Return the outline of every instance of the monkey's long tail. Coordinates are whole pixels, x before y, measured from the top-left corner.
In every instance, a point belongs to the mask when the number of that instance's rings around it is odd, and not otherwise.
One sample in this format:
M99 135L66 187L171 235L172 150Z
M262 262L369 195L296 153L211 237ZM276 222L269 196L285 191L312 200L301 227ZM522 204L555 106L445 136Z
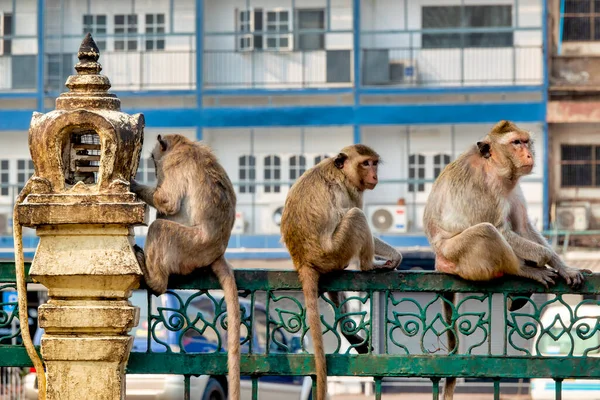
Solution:
M38 382L38 398L41 400L46 400L46 377L43 363L33 344L29 329L27 299L27 290L24 266L24 256L22 240L22 227L19 222L18 211L18 205L23 202L30 191L30 179L18 196L13 209L13 236L14 242L15 264L16 279L18 295L18 306L20 326L23 343L30 358L36 370Z
M313 393L314 400L325 400L327 391L327 370L321 325L320 314L318 300L318 291L319 273L309 266L301 266L298 270L299 278L303 289L308 326L311 332L315 357L315 361L317 385L316 386L317 392L315 397Z
M228 362L228 373L229 379L228 384L229 400L240 400L240 326L241 322L240 307L236 282L232 267L223 256L212 265L212 269L218 279L223 290L227 309Z
M442 300L444 318L449 327L455 328L452 320L453 312L453 305L455 302L455 293L442 293L446 301ZM447 377L445 381L443 394L444 396L444 400L453 400L456 383L456 377ZM456 352L456 347L457 343L456 336L453 329L448 329L447 333L448 343L448 350L449 354Z

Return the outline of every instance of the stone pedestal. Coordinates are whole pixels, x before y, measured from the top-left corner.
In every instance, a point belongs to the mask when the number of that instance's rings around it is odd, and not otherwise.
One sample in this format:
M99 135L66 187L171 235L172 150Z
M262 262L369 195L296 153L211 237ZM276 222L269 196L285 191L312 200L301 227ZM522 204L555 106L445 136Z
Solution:
M124 370L133 342L128 333L139 321L139 309L131 305L128 299L139 284L142 274L133 250L133 226L144 224L147 219L148 207L129 191L129 182L136 174L143 138L144 119L142 115L130 116L120 111L120 102L115 95L107 93L110 84L108 78L99 74L98 49L89 34L79 50L79 62L75 67L78 73L66 81L70 91L61 95L57 101L57 109L46 114L34 113L29 132L30 150L35 169L32 179L32 190L18 207L17 218L23 226L35 227L40 240L30 271L31 277L48 288L49 302L39 307L39 326L45 330L41 340L41 350L47 373L47 400L120 400L125 398L125 381Z

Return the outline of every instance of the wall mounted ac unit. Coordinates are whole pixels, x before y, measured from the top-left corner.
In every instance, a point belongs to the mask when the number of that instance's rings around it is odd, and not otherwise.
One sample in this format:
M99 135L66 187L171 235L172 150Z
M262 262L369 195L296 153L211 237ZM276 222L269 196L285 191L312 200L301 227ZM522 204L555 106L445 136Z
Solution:
M401 83L415 83L418 81L416 60L390 60L389 66L390 84Z
M590 211L588 206L584 205L562 205L556 207L556 225L559 230L566 230L583 231L588 229L589 225L589 219Z
M396 205L372 205L368 207L368 213L367 218L373 232L380 233L406 233L407 229L406 206Z
M236 211L235 220L231 233L234 234L243 234L245 230L245 224L244 213L239 211Z
M7 214L0 214L0 235L7 235L11 233L11 231L9 228L9 218Z
M281 217L283 212L283 202L277 202L269 205L266 212L261 213L261 219L262 233L271 234L279 234L280 232Z

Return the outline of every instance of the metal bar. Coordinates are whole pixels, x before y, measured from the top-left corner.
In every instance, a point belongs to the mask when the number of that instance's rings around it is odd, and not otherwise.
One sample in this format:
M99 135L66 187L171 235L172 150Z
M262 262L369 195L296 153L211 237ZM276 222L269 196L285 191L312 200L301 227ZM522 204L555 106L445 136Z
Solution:
M382 382L382 377L380 376L376 376L374 377L375 387L375 400L381 400Z
M593 357L567 357L471 356L458 355L448 356L414 355L362 355L326 354L329 376L400 377L460 377L487 378L491 376L501 378L543 378L551 376L584 379L600 379L600 371L597 367L597 360ZM133 374L153 374L167 371L171 374L198 374L206 371L216 375L227 375L227 353L196 354L168 353L163 352L150 353L132 352L129 358L127 372ZM241 354L241 375L306 376L315 375L313 354ZM24 348L17 348L7 345L8 349L0 347L0 356L12 355L12 358L0 358L11 366L32 366Z
M45 22L44 18L45 10L45 0L37 0L37 83L36 87L37 91L37 111L42 112L45 110L44 101L45 97L44 92L44 81L45 73L44 75L45 57Z
M258 376L254 375L253 374L251 378L252 382L252 400L258 400Z
M555 378L555 400L562 400L562 383L563 379L561 378Z
M196 48L196 104L198 109L202 109L203 97L203 58L204 46L203 42L204 36L204 0L195 0L196 8L195 34Z
M493 381L494 387L494 400L500 400L500 381L498 378L494 378L494 383Z
M439 386L440 378L434 377L435 378L431 378L432 384L432 399L435 400L439 400L440 390L439 391Z
M190 375L186 374L185 376L184 374L184 400L189 400L191 399L190 394Z
M360 63L361 57L361 35L360 26L361 22L360 17L360 0L352 0L353 10L353 51L354 85L354 106L358 107L360 100L360 91L361 83L360 85L361 73Z
M331 28L331 0L326 0L326 31L328 31L329 32Z
M169 0L169 12L170 28L169 30L171 34L172 33L174 32L174 0Z
M543 159L542 163L544 184L543 182L543 229L549 229L549 218L550 206L549 201L550 197L549 164L549 130L547 120L547 111L549 84L549 77L548 62L549 58L548 47L548 8L547 1L542 0L542 39L543 43L542 50L543 57L542 61L543 71L543 83L544 89L542 92L542 100L544 105L543 110L542 126L543 132Z
M354 144L357 144L361 142L361 133L360 126L356 124L354 125L353 126L353 140Z
M152 296L151 292L147 290L146 292L147 296L147 315L147 328L146 333L147 341L146 339L147 345L146 352L149 353L151 352L151 316L152 306L151 308L152 300Z

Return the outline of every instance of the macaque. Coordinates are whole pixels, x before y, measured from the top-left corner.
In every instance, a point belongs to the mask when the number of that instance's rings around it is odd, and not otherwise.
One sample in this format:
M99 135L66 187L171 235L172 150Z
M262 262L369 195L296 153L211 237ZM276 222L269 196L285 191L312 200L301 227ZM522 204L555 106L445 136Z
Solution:
M525 199L519 185L520 178L531 173L534 166L534 151L533 140L530 134L508 121L501 121L494 126L486 137L472 146L446 167L434 183L424 211L424 231L436 255L435 270L457 275L466 280L485 281L506 275L514 275L532 279L547 287L555 282L557 274L575 289L585 280L582 272L591 272L568 267L528 219ZM446 321L452 327L452 306L455 294L448 294L443 302ZM452 399L456 382L455 378L447 378L444 390L444 400ZM452 330L448 330L448 346L450 353L456 351L456 338ZM511 311L522 308L528 300L515 301L508 305Z
M373 190L378 182L377 176L379 156L374 150L364 145L358 144L346 147L335 157L325 159L302 175L294 184L288 193L284 207L280 226L283 240L290 253L294 265L298 272L304 295L308 324L312 337L315 354L317 385L316 400L325 400L327 388L327 372L318 301L318 282L321 274L345 269L356 258L362 271L370 271L377 267L394 269L400 264L402 257L398 251L379 239L372 236L366 217L362 210L364 190ZM339 294L332 294L331 299L338 305L342 300ZM347 339L354 344L358 343L360 337L356 336ZM368 351L368 346L362 346L356 350ZM375 261L373 256L379 256L384 261Z
M236 197L232 183L210 148L202 144L193 142L181 135L159 136L151 155L154 162L157 179L157 187L149 187L132 180L130 188L145 202L157 210L157 219L150 225L147 235L144 252L136 245L136 254L144 275L145 282L154 295L160 295L166 291L169 275L174 274L186 275L198 268L210 266L223 288L228 316L227 328L228 344L229 399L239 400L240 392L240 308L237 288L232 267L224 257L235 218Z

